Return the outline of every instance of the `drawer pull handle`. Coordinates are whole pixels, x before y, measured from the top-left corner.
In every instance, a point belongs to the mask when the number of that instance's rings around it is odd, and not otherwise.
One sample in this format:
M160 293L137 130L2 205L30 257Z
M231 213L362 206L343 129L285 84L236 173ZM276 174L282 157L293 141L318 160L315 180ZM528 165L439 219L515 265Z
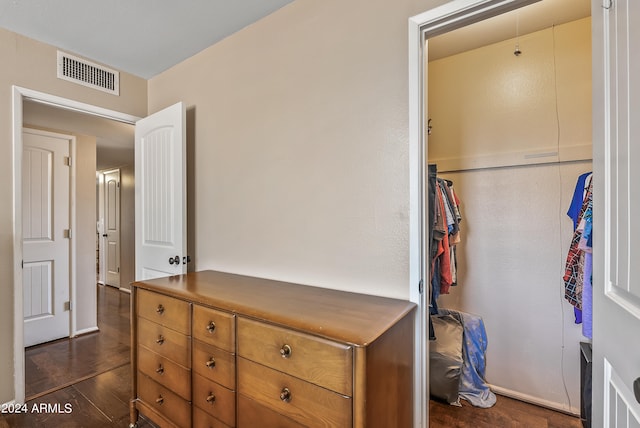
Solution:
M155 372L161 375L164 373L164 369L161 363L158 368L154 371L157 371Z
M162 304L159 304L156 310L156 311L158 315L162 315L164 313L165 309Z
M212 393L210 393L206 399L207 402L211 404L213 404L214 403L216 398L214 394Z
M206 362L206 366L210 369L216 368L215 367L216 363L214 358L212 356L209 361Z
M291 356L292 352L292 348L287 344L284 344L280 350L280 353L283 358L288 358Z
M161 394L155 401L157 404L162 405L164 401L164 399Z
M209 333L212 334L215 330L216 326L214 322L212 321L210 321L206 328Z
M162 335L159 335L157 340L156 341L157 344L162 345L164 343L165 339Z
M287 387L283 388L280 394L280 399L284 402L290 402L292 397L291 391L287 388L285 388Z

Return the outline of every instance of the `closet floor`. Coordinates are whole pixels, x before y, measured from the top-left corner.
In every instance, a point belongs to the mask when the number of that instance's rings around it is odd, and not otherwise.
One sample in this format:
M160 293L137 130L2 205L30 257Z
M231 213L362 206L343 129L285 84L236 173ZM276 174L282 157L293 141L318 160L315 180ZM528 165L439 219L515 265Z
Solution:
M452 406L431 399L429 408L430 428L540 428L583 428L580 418L572 416L510 398L498 395L496 404L492 407L487 409L477 408L461 399L462 407Z

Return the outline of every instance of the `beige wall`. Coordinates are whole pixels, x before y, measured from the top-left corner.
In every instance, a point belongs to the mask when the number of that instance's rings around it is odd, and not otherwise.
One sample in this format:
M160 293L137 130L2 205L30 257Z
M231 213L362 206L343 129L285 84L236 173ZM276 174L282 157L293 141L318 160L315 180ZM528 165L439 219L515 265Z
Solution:
M0 29L0 55L3 59L3 64L0 68L0 147L6 155L0 158L0 180L8 185L0 187L0 200L7 202L0 209L0 287L0 291L5 298L0 301L0 375L0 379L13 379L14 364L13 333L14 329L13 230L12 218L13 214L13 174L12 111L12 85L15 85L139 116L147 115L147 82L131 75L121 74L121 95L117 97L57 79L56 74L56 49L48 45L40 43L4 30ZM13 382L0 382L0 402L7 402L14 398Z
M528 153L560 151L560 159L591 154L591 45L590 18L555 27L555 40L551 29L521 37L520 44L523 54L517 58L512 53L516 41L511 40L429 63L429 108L433 129L429 142L429 161L445 167L456 165L473 168L439 175L452 180L462 203L462 241L458 247L459 285L439 300L440 306L483 316L488 335L487 380L505 393L571 412L580 412L579 343L583 339L580 326L575 325L572 307L562 299L564 263L572 235L572 222L566 214L578 175L591 169L591 160L531 165L519 165L550 160L546 158L524 158ZM587 150L575 151L570 148L585 145ZM472 169L478 167L500 165L504 167ZM556 120L556 98L558 103L558 115Z
M121 230L121 236L120 240L121 248L121 255L120 288L130 289L130 283L134 281L135 275L135 190L134 186L135 182L134 165L126 165L121 167L121 192L120 196L121 216L121 220L120 224Z
M189 207L195 219L195 268L224 270L321 286L405 298L409 298L408 18L445 2L430 0L365 0L296 1L149 81L149 112L153 112L182 99L194 111L194 162L188 167L194 183Z
M517 57L512 54L517 40L513 39L435 61L429 63L429 80L438 84L429 85L429 115L433 127L430 138L429 157L443 168L452 169L535 163L548 161L586 159L591 157L591 86L591 60L590 17L520 37L519 44L522 54Z
M77 146L76 151L76 202L76 298L76 329L80 332L97 328L96 264L96 221L95 214L96 198L95 185L96 163L96 137L90 136L76 135Z

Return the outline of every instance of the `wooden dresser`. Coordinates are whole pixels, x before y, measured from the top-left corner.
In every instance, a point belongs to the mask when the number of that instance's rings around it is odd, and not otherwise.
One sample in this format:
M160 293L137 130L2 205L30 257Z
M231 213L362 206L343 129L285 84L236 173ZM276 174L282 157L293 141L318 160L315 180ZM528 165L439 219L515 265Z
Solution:
M131 402L131 424L135 427L140 413L160 426L223 428L356 427L404 428L412 426L413 414L414 304L406 301L339 291L211 271L205 271L133 283L132 290L132 344L133 398Z

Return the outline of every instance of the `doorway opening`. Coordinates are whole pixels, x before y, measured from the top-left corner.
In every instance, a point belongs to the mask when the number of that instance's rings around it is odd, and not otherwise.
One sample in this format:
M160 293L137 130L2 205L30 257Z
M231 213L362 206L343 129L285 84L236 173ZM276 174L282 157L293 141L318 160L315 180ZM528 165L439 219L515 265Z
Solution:
M22 289L23 279L21 263L24 258L22 240L22 162L23 142L22 133L25 103L35 103L47 105L63 111L72 111L85 114L92 118L99 117L131 126L139 119L134 116L63 98L19 87L13 86L13 127L14 179L14 228L13 232L14 240L14 306L15 310L14 319L14 378L15 398L16 402L25 402L25 392L24 305ZM78 291L78 285L76 271L82 267L77 262L77 251L74 240L71 240L70 287L70 303L72 307L77 304L76 298ZM82 329L82 311L71 310L69 320L71 337L84 333ZM90 184L95 196L95 168ZM95 274L91 280L91 286L96 287ZM92 228L95 237L95 221L91 219ZM76 226L72 220L71 225L71 234ZM91 212L96 213L95 205ZM95 267L95 259L91 268ZM72 219L74 210L72 206ZM95 244L93 252L95 255Z
M436 146L431 147L432 142L436 143L436 135L429 136L429 132L439 133L438 137L443 135L443 130L449 126L443 123L442 115L437 120L434 115L438 109L441 114L442 110L429 105L436 91L440 89L440 85L430 87L429 82L436 74L436 69L430 69L429 58L431 51L441 47L451 48L456 42L453 30L460 30L461 35L459 40L471 40L478 41L477 37L470 36L468 32L470 24L478 23L499 15L501 19L510 19L507 13L537 2L533 1L473 1L457 0L413 18L410 21L410 129L412 169L411 179L414 184L411 188L413 192L412 201L419 200L421 231L419 235L421 239L419 247L423 254L428 254L428 230L426 226L428 209L426 201L427 165L431 163L438 163L439 170L446 171L454 181L473 182L479 187L484 181L475 176L484 172L491 174L500 174L507 170L507 175L514 170L509 164L509 156L522 157L526 160L521 167L531 170L538 167L529 165L540 164L558 165L563 162L575 168L580 168L581 156L586 153L584 161L591 158L590 139L587 146L575 149L569 156L574 155L574 159L569 159L566 154L544 148L533 153L509 153L501 159L499 153L490 153L484 160L486 165L477 165L478 160L474 159L475 153L471 152L466 153L452 141L441 142ZM562 308L561 291L560 285L563 267L557 268L565 260L559 260L554 263L551 274L560 278L552 283L553 302L557 313L564 313L568 305ZM536 30L526 30L528 23L518 22L511 17L510 26L511 36L491 41L478 42L486 44L495 43L501 40L514 38ZM575 414L580 401L572 397L571 404L567 408L563 408L550 402L536 402L540 404L550 406L556 409ZM522 55L525 50L519 47L517 41L510 46L506 54L515 59ZM575 179L570 172L562 172L562 176L565 180L562 186L574 188ZM590 90L586 95L589 103L585 106L588 118L585 128L591 129ZM452 297L448 296L453 304L464 307L463 299L469 297L458 294ZM421 278L430 278L429 263L421 263ZM458 131L465 132L479 134L482 130L478 128L465 128L458 122ZM465 106L460 106L457 117L447 111L449 121L458 121L463 112ZM561 350L553 354L558 367L562 364L564 345ZM423 338L425 366L428 366L429 353L427 340ZM440 36L444 38L444 34L454 36L441 46L437 46L437 38ZM473 229L471 224L467 223L468 231L474 234L473 239L478 239L479 228ZM560 196L554 200L556 208L567 210L564 206L564 200L560 201ZM560 213L555 213L551 219L560 224L565 220ZM577 373L579 372L578 348L575 350L576 358L572 358ZM479 56L487 54L478 49L482 44L467 49L474 49ZM576 391L579 389L573 379L568 387ZM490 344L496 345L496 341L491 339L491 332L488 330ZM422 320L424 327L427 323L427 313ZM553 244L556 250L560 245L556 239ZM590 71L590 55L586 66ZM428 308L428 302L424 302L423 308ZM462 190L456 186L456 194ZM524 395L520 399L532 399ZM512 17L522 11L511 13ZM553 137L552 142L554 148L556 141ZM563 322L572 321L563 317ZM472 217L475 213L469 212L468 216ZM428 391L428 385L424 385L424 390ZM590 2L581 2L587 4L590 10ZM481 126L490 125L486 123L480 123ZM453 54L444 55L440 54L442 58ZM464 195L460 196L464 204ZM505 110L512 106L505 105ZM557 152L550 155L551 150ZM490 164L497 160L498 164ZM508 86L505 80L503 86ZM425 300L429 299L428 292ZM424 333L429 330L423 328ZM573 378L578 379L578 374ZM472 273L478 274L477 270ZM591 84L589 79L589 90ZM531 56L531 51L527 52ZM429 289L425 286L425 291ZM429 382L423 379L425 383Z

